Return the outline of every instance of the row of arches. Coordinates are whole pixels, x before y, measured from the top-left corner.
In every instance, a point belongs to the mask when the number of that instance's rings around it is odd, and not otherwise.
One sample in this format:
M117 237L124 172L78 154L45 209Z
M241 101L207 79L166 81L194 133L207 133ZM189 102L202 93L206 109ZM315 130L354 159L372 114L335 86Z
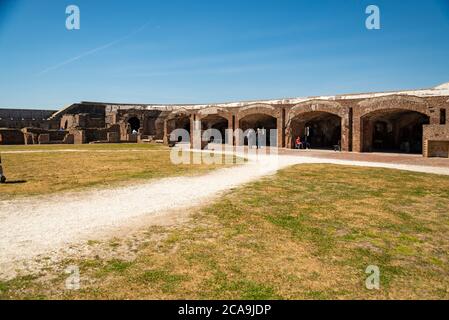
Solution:
M213 129L220 133L220 140L213 136L213 142L222 144L226 143L226 130L232 130L239 129L249 134L242 138L244 145L249 145L251 140L250 133L262 132L266 135L264 138L264 144L270 146L277 146L277 137L273 137L268 133L272 130L278 131L278 120L276 117L262 113L251 113L238 119L234 116L229 116L217 114L201 115L194 119L201 122L201 132ZM167 134L169 135L175 129L185 129L190 135L192 132L192 116L186 113L180 113L173 117L167 119ZM234 137L228 137L228 143L233 140Z
M410 153L418 154L422 153L422 144L423 126L430 123L429 116L414 111L400 110L371 114L363 118L362 152L387 152ZM295 148L296 138L299 137L300 141L306 142L311 149L317 149L330 150L342 145L342 141L349 138L342 136L342 118L335 114L317 111L302 114L293 118L288 129L290 130L289 143L286 147ZM238 128L245 132L263 130L267 132L271 130L280 130L277 126L278 121L275 117L264 114L251 114L239 120ZM226 130L230 129L229 120L221 116L214 115L201 119L202 130L215 129L220 132L222 140L212 142L219 143L225 143ZM183 116L173 121L172 128L184 129L191 133L191 117ZM276 145L268 134L266 140L267 145ZM244 144L249 145L249 138L244 136Z
M274 137L267 134L267 145L291 148L295 148L297 138L309 145L313 149L333 149L336 145L347 151L381 152L422 153L423 145L423 126L435 122L427 105L417 103L413 100L407 101L399 100L392 104L391 98L386 105L385 100L380 100L373 104L360 104L356 108L345 107L334 101L309 101L292 107L278 108L268 105L254 105L232 110L216 108L210 108L197 111L179 110L169 115L164 121L164 134L166 138L175 129L184 129L191 134L195 120L201 122L201 131L212 129L218 130L222 137L220 141L214 140L215 143L225 143L226 129L259 132L268 132L274 129L278 134ZM128 123L132 130L139 131L141 124L138 118L128 118ZM244 144L249 144L248 136L243 138Z

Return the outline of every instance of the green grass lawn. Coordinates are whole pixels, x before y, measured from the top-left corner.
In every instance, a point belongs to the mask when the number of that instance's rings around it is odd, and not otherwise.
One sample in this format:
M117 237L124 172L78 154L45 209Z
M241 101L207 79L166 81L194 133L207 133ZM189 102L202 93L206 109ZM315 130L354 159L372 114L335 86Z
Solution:
M150 227L136 243L129 238L100 243L92 242L92 248L101 248L110 252L107 258L94 257L83 259L70 259L39 274L24 276L0 284L1 298L128 299L412 299L449 299L449 177L380 169L374 169L327 165L303 165L286 169L276 175L234 190L206 207L192 210L192 221L173 227ZM79 265L81 272L81 291L64 291L66 275L62 272L67 265ZM379 266L381 273L381 290L368 291L365 286L366 268L371 265ZM123 249L134 252L136 256L130 259L124 259Z
M223 167L219 165L177 165L172 163L170 159L170 148L161 145L151 144L96 144L92 145L61 145L39 146L0 146L0 151L4 171L9 183L0 185L0 200L26 196L50 194L63 191L76 191L95 186L113 186L126 183L171 176L192 175L206 173L211 170ZM23 154L19 151L28 151Z

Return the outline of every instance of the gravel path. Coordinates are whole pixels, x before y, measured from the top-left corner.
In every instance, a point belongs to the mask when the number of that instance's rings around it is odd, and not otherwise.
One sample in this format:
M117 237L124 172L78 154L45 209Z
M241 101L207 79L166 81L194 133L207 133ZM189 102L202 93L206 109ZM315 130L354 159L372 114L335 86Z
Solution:
M0 277L10 272L18 262L31 260L38 256L62 249L85 240L94 239L101 233L107 233L144 217L160 217L171 210L193 207L218 196L223 192L240 185L274 173L279 169L295 164L310 163L326 163L372 167L379 167L449 175L449 168L430 167L385 163L375 163L326 159L297 156L265 156L256 161L252 160L249 164L217 170L204 176L168 178L149 183L111 189L102 189L94 191L71 194L65 194L8 201L0 201Z

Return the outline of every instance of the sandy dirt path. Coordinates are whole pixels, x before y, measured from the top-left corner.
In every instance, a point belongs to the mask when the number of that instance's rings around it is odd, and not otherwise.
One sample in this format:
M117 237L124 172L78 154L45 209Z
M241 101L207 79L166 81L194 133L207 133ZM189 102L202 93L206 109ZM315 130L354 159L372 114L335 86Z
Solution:
M98 235L107 233L148 217L155 217L159 219L172 210L194 207L219 196L230 189L274 173L278 170L294 164L321 163L388 168L449 175L449 168L429 167L387 163L377 163L324 159L299 156L264 156L257 159L250 156L250 163L230 168L224 168L202 176L169 178L137 185L108 189L98 189L88 192L31 198L0 202L0 276L10 273L18 262L30 260L86 240L94 240Z

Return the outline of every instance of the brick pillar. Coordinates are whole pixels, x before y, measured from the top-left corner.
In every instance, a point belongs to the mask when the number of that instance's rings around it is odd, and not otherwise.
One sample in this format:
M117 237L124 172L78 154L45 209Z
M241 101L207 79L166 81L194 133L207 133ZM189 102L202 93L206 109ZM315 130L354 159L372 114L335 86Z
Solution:
M284 148L291 149L292 145L290 140L291 130L290 125L291 127L291 122L288 121L288 114L286 111L284 119Z
M352 135L353 143L352 141L353 147L353 152L362 152L362 137L363 139L362 132L363 129L362 120L359 113L355 112L354 111L353 118Z
M234 144L235 146L239 146L240 139L239 124L239 119L238 115L235 115L234 130L235 130L234 135L235 142Z
M232 113L227 116L228 124L228 136L226 137L227 139L227 144L232 145L234 145L234 139L233 141L234 135L233 127L234 129L233 117Z
M341 119L341 145L342 151L350 151L350 124L349 113L345 113L345 114Z
M292 149L292 137L291 128L288 127L288 124L285 129L285 142L284 147L288 149Z
M193 141L193 148L198 149L202 149L208 144L207 140L206 142L202 141L202 136L204 132L203 129L202 119L197 115L195 118L194 124L192 137Z
M277 120L278 139L278 143L277 147L280 148L285 148L285 138L286 134L285 121L285 110L283 107L280 114L280 116Z
M289 112L286 110L284 114L284 147L290 149L292 149L292 121L290 118Z
M278 118L277 119L277 143L276 147L281 148L283 147L284 126L284 124L283 117L282 115Z
M192 149L194 146L194 136L196 132L195 132L197 128L195 128L195 124L196 116L197 115L193 114L190 117L190 145ZM198 129L201 131L201 128Z
M163 137L163 141L165 145L168 145L169 144L168 131L168 122L166 118L164 121Z

